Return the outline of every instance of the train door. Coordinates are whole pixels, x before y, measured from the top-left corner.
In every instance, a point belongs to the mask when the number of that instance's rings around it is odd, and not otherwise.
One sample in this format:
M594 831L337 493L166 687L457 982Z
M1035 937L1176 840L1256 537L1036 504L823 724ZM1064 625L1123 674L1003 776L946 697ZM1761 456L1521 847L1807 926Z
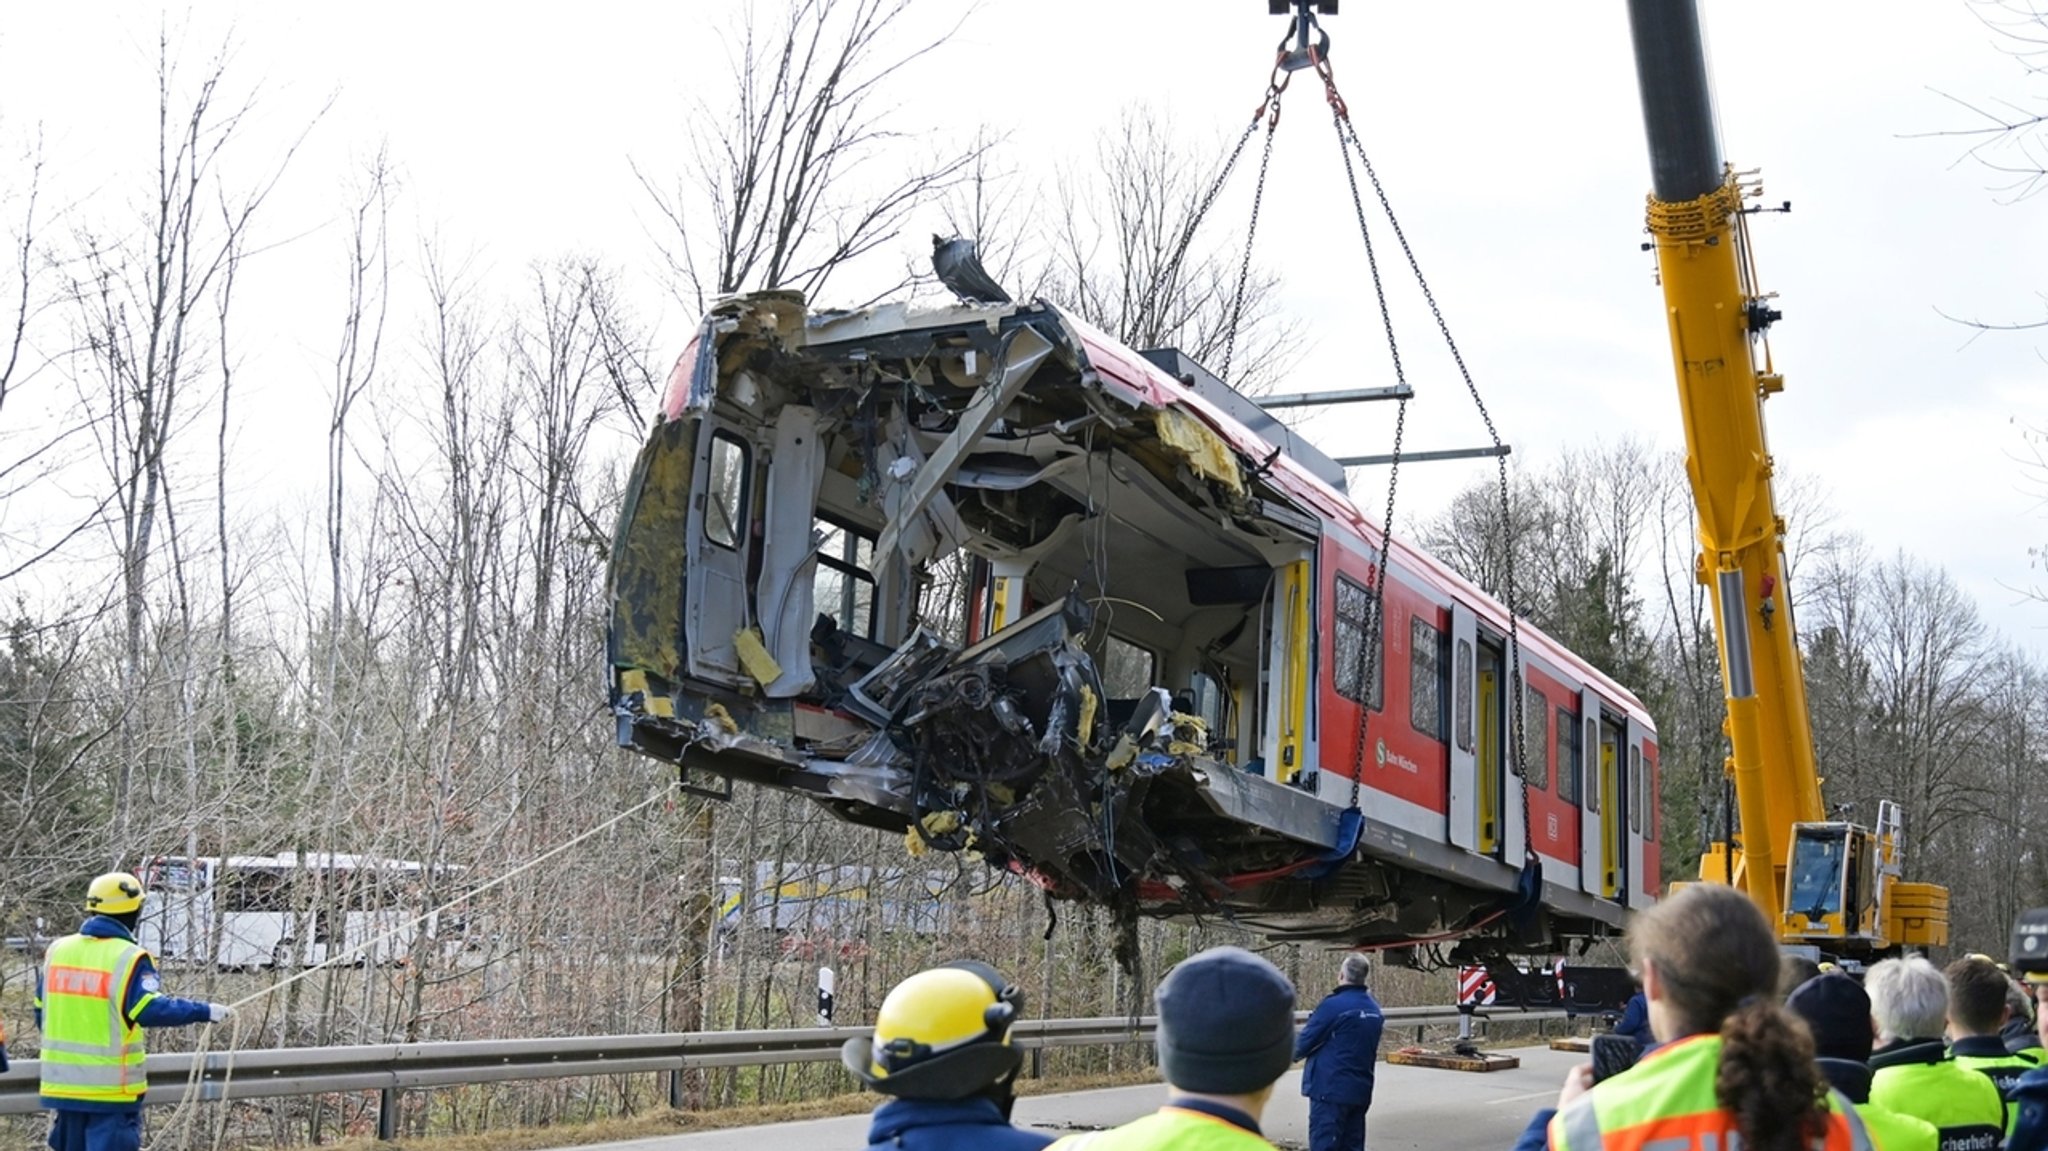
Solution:
M1518 754L1504 757L1501 815L1503 860L1519 868L1525 859L1528 844L1527 811L1522 792L1526 785L1525 773L1530 769L1523 759L1528 749L1517 749ZM1521 674L1516 677L1514 696L1505 697L1502 712L1503 746L1519 732L1525 740L1545 717L1527 712L1531 692L1528 686L1529 657L1524 652L1521 657ZM1515 713L1510 710L1519 701L1522 706L1521 726L1514 725Z
M1620 742L1624 733L1613 722L1603 717L1599 726L1597 797L1599 810L1600 886L1597 894L1604 898L1619 899L1622 891L1622 875L1626 847L1620 781Z
M684 618L688 669L693 677L736 684L744 680L735 639L747 621L745 585L749 545L749 514L753 493L753 449L744 437L708 414L701 419L687 528Z
M793 698L811 690L813 683L809 640L816 616L812 567L821 550L814 541L815 513L826 457L825 424L813 407L791 404L777 412L772 451L765 481L763 540L758 618L766 648L781 671L764 688L771 698Z
M1580 724L1581 748L1577 770L1581 773L1579 792L1581 799L1580 823L1581 827L1580 887L1584 892L1598 896L1602 894L1605 871L1603 860L1602 809L1598 769L1602 710L1600 700L1590 687L1581 690Z
M1504 835L1501 816L1504 775L1504 749L1502 714L1503 684L1502 670L1504 662L1500 647L1482 638L1478 643L1476 687L1476 760L1478 815L1477 850L1482 854L1499 856Z
M1644 727L1631 717L1625 723L1626 751L1625 791L1628 821L1627 854L1624 871L1628 906L1647 907L1652 901L1648 890L1649 878L1645 864L1645 834L1652 815L1655 797L1649 785L1649 771L1642 751L1646 735Z
M1478 702L1476 618L1468 607L1454 603L1451 609L1452 625L1451 725L1448 787L1449 841L1455 846L1473 851L1481 850L1481 813L1479 736L1475 714Z

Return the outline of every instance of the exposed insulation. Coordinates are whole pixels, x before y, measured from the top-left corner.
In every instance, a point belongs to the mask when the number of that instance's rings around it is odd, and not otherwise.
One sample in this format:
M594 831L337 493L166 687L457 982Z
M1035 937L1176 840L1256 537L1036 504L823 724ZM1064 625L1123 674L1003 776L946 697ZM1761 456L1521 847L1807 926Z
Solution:
M738 734L740 730L739 726L723 704L715 701L707 704L704 711L703 722L728 735Z
M1227 485L1234 492L1244 494L1245 486L1233 452L1220 435L1199 420L1177 408L1169 407L1157 411L1155 422L1161 443L1181 457L1198 474Z
M777 680L782 674L782 668L770 653L758 628L749 627L741 630L733 637L737 656L743 668L751 677L764 686Z

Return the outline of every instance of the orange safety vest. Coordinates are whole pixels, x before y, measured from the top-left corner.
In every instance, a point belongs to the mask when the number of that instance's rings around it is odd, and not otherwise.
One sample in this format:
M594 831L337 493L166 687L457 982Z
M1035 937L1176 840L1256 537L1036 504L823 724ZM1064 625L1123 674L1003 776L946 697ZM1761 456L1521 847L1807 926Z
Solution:
M1712 1151L1731 1146L1729 1139L1737 1134L1736 1116L1721 1108L1714 1090L1723 1041L1710 1033L1678 1041L1655 1050L1628 1071L1600 1083L1553 1116L1548 1128L1548 1151L1642 1151L1653 1146L1662 1151L1678 1148ZM1822 1151L1877 1151L1863 1121L1840 1093L1829 1091L1826 1138L1817 1146Z

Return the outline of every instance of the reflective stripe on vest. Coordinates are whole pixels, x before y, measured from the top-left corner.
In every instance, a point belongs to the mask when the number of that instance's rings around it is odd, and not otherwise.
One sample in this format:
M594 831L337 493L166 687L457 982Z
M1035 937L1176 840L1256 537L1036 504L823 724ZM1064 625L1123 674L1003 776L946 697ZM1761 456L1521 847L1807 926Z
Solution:
M145 1045L142 1030L129 1021L123 1009L123 996L146 950L128 940L71 934L52 944L45 960L43 998L43 1033L40 1093L49 1098L105 1103L132 1103L140 1100L146 1088Z
M1922 1119L1938 1129L1941 1151L1997 1151L2003 1141L2006 1122L2005 1101L1989 1077L1946 1058L1934 1062L1908 1063L1879 1068L1873 1075L1869 1101L1888 1110Z
M1735 1116L1721 1108L1714 1090L1723 1041L1716 1035L1701 1035L1655 1049L1631 1070L1601 1083L1554 1116L1547 1131L1550 1151L1683 1151L1694 1148L1710 1151L1741 1146ZM1840 1094L1830 1091L1827 1099L1826 1134L1815 1146L1829 1151L1877 1151L1864 1122Z
M1048 1151L1272 1151L1273 1145L1259 1136L1223 1119L1199 1112L1169 1106L1118 1128L1066 1137L1052 1144Z

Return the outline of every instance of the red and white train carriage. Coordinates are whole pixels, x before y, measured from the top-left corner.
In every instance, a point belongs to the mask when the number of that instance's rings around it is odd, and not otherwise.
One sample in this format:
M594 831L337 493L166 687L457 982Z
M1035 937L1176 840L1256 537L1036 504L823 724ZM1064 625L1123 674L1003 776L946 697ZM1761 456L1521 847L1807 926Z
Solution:
M762 293L721 303L677 365L662 412L635 467L612 550L611 697L621 744L704 775L801 791L850 820L906 833L917 849L972 850L1065 896L1147 914L1227 914L1272 936L1378 946L1457 938L1484 950L1538 951L1613 930L1658 893L1657 745L1650 717L1627 690L1526 623L1512 630L1504 607L1428 555L1396 539L1376 612L1381 533L1346 495L1344 469L1254 404L1172 350L1137 353L1045 302L810 313L791 293ZM1510 755L1515 650L1524 668L1523 756ZM1366 640L1378 622L1384 668L1367 675Z

